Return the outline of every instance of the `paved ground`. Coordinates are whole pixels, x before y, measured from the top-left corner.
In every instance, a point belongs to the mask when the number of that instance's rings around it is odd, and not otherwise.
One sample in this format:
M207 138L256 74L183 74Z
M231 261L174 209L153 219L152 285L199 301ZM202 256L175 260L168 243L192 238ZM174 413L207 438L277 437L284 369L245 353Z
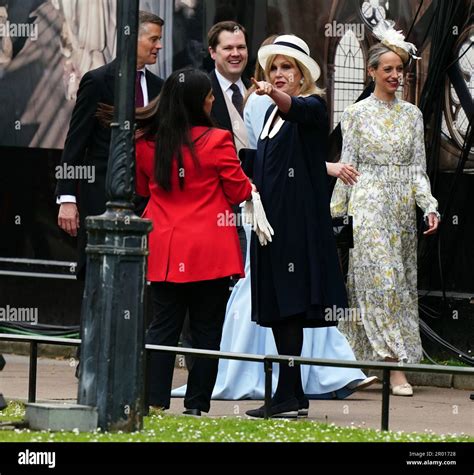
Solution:
M471 391L429 387L415 387L415 396L411 398L390 397L390 429L394 431L415 432L424 432L428 430L438 434L459 433L474 435L474 402L469 399ZM368 389L354 394L342 401L311 401L309 416L314 421L333 423L340 426L348 426L353 425L363 427L380 428L381 414L381 385L375 385ZM74 402L77 394L77 381L74 375L74 368L68 361L39 358L38 370L37 401L51 400L69 402ZM28 400L28 357L13 355L3 355L8 363L0 374L0 391L7 399ZM209 416L224 416L243 415L247 409L257 407L262 403L258 401L213 401ZM176 387L186 383L187 371L176 368L173 386ZM180 414L184 408L182 398L172 398L170 413Z

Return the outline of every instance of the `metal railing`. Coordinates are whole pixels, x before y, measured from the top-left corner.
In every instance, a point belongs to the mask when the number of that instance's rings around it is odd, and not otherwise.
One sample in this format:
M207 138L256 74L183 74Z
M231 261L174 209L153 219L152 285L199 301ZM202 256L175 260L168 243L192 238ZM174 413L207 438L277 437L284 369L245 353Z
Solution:
M146 350L217 359L224 359L256 362L264 364L265 380L265 392L264 396L265 418L269 418L269 413L272 389L272 363L283 363L299 365L307 365L350 368L382 370L383 374L382 379L381 429L385 431L389 429L390 379L390 370L416 372L474 376L474 368L464 367L417 364L404 364L396 362L380 362L321 359L279 355L259 355L184 348L152 345L146 345ZM0 341L26 342L30 344L29 378L28 389L28 402L36 402L38 344L49 344L67 346L80 346L82 340L52 337L0 334Z

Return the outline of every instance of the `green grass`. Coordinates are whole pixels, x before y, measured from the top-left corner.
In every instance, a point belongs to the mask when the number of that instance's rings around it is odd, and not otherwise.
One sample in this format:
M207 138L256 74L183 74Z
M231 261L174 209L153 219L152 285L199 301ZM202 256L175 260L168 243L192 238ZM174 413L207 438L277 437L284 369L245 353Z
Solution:
M131 434L119 433L103 433L99 431L93 433L61 432L56 433L31 431L26 429L18 430L0 430L0 442L197 442L373 442L474 442L474 437L463 435L438 435L430 433L414 434L399 432L382 432L377 430L348 427L341 428L331 424L322 424L309 421L269 420L251 420L237 417L225 418L198 418L163 415L159 413L145 418L143 431ZM22 404L14 402L0 414L0 421L21 421L25 412Z
M15 401L9 401L6 409L0 412L0 423L7 421L20 421L23 419L25 411L25 407L22 403Z

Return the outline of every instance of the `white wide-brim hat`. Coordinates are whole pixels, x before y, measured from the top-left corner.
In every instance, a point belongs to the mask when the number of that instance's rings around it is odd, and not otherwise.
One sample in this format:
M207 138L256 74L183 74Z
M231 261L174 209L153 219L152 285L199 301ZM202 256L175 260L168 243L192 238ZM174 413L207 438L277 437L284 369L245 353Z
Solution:
M306 42L294 35L283 35L276 38L272 44L261 47L258 52L258 61L265 70L268 58L274 55L284 55L295 59L306 67L310 71L313 81L316 82L320 76L321 72L320 68L316 61L310 57L310 50Z

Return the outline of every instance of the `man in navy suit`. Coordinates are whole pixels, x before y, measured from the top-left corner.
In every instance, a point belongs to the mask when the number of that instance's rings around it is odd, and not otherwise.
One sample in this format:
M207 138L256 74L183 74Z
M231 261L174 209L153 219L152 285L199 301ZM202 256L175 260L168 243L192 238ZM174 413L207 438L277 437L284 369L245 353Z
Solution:
M73 111L61 161L61 167L65 170L79 170L84 166L92 168L94 180L85 179L81 176L68 176L58 180L56 190L57 202L60 206L58 216L58 225L70 235L78 238L78 257L77 276L82 279L85 274L85 252L86 240L85 217L105 213L106 205L105 182L111 136L111 129L101 126L95 115L99 103L114 105L115 74L117 59L110 63L84 74L79 87L76 104ZM137 50L136 96L136 107L142 107L159 94L164 81L144 67L156 63L159 51L162 47L161 43L164 21L159 17L151 13L140 11Z

